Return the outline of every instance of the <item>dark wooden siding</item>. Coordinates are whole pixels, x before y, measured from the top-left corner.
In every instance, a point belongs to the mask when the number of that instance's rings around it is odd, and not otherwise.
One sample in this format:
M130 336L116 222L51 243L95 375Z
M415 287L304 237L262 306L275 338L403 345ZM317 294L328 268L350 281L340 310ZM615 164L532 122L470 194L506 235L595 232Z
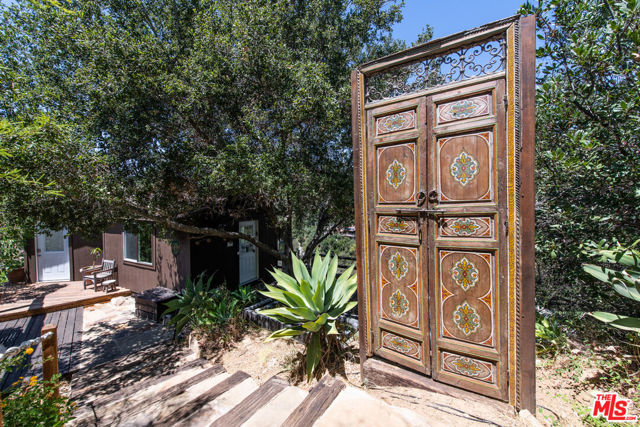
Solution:
M82 280L82 276L79 270L83 267L93 265L93 257L90 253L94 248L98 247L102 248L101 237L87 238L77 234L74 234L69 237L69 241L71 253L71 262L72 280L77 281ZM102 260L98 257L97 261L98 263Z
M124 260L123 253L123 226L115 225L103 234L104 251L103 255L105 259L115 259L118 269L118 280L120 285L135 292L139 292L159 286L175 289L179 289L183 286L186 279L190 274L190 248L186 235L177 232L175 236L158 237L155 232L152 237L152 265L142 264ZM174 239L178 242L179 251L176 257L172 252L171 243Z
M33 283L37 281L36 260L35 261L36 255L36 245L35 238L30 238L32 239L27 239L27 243L25 249L25 258L24 256L25 264L25 271L27 275L26 279L27 283Z

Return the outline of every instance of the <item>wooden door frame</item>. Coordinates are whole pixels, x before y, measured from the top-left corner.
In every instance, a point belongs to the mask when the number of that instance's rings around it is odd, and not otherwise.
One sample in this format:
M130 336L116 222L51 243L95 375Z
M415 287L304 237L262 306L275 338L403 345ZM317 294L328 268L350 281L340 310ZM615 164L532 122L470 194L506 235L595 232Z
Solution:
M67 230L66 227L61 230L65 233L64 238L67 243L67 249L66 251L69 269L69 277L65 280L43 280L40 273L40 257L38 252L39 248L39 236L47 233L36 233L34 240L35 258L35 266L36 282L59 282L72 281L73 279L74 266L73 263L73 251L71 235L66 234Z
M506 42L506 59L505 70L500 72L506 79L506 101L508 110L506 119L508 176L507 181L508 212L507 225L509 231L507 244L508 254L508 403L518 409L535 410L535 250L535 214L534 210L535 192L534 176L535 112L535 16L515 16L442 38L360 65L351 73L353 159L354 165L354 199L356 215L356 241L358 280L358 303L361 373L365 379L365 361L373 356L370 312L371 298L368 289L372 278L366 250L372 240L367 219L368 211L365 152L362 147L366 140L367 109L473 84L495 78L498 73L464 80L367 103L365 82L370 77L401 66L418 62L427 58L445 55L455 49L473 45L498 35L503 35Z

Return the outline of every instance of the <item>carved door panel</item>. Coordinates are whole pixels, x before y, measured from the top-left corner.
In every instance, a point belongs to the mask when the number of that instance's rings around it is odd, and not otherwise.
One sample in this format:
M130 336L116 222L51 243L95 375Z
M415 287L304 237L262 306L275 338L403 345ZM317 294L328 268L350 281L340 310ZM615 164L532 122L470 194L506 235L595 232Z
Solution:
M506 288L504 284L506 260L504 255L506 206L505 136L504 79L492 81L427 97L429 132L428 142L433 174L429 174L429 188L433 189L428 200L429 208L440 212L432 216L434 226L426 243L429 248L430 266L433 366L434 379L498 398L506 398L506 324L501 314L506 312Z
M426 183L425 167L426 125L426 104L423 98L413 101L403 102L368 111L367 130L369 147L367 151L368 173L367 180L372 189L369 193L369 231L375 238L371 240L369 249L372 284L371 294L375 302L372 306L375 320L373 335L375 353L388 359L425 373L430 373L428 318L428 290L425 284L427 277L425 268L427 256L420 245L424 225L420 220L416 203L420 190Z
M411 382L427 385L433 380L506 401L518 409L535 410L534 251L535 16L516 16L429 42L361 65L352 72L352 106L360 346L363 377L398 385L409 378L399 369L391 369L388 361L427 375L411 375Z
M503 172L499 167L504 164L504 80L498 80L370 109L367 118L370 196L369 225L372 238L369 252L375 313L373 327L373 352L389 360L432 375L435 379L501 398L506 391L505 366L500 356L502 326L499 315L502 287L500 269L504 263L500 249L499 230L505 207L499 190L504 188Z

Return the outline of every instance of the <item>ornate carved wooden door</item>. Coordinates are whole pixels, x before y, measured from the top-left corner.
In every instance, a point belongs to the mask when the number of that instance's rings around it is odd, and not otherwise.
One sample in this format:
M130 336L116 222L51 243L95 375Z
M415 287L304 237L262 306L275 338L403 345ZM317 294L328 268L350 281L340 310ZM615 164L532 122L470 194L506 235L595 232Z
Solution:
M353 75L356 194L360 311L361 359L376 356L427 375L436 380L531 409L534 379L522 377L533 368L532 262L525 261L522 254L532 256L532 247L522 248L522 242L533 237L533 181L530 173L520 174L523 161L532 168L533 138L527 137L526 158L522 160L522 126L533 128L532 108L522 124L522 96L532 107L532 81L526 94L517 87L520 83L521 25L527 29L526 49L533 50L534 19L516 17L434 42L361 67ZM528 77L533 81L532 61L526 62ZM522 350L522 335L528 337ZM522 175L528 180L521 189Z

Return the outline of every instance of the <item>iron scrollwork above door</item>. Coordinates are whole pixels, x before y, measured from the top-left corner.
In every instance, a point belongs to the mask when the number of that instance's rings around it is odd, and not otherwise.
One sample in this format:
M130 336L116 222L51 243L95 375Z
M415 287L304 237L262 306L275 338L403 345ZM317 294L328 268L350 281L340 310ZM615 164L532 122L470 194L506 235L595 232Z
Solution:
M365 94L366 103L370 103L393 98L458 81L491 74L505 70L506 60L506 41L504 32L472 45L460 47L420 61L401 65L370 76L366 81Z

